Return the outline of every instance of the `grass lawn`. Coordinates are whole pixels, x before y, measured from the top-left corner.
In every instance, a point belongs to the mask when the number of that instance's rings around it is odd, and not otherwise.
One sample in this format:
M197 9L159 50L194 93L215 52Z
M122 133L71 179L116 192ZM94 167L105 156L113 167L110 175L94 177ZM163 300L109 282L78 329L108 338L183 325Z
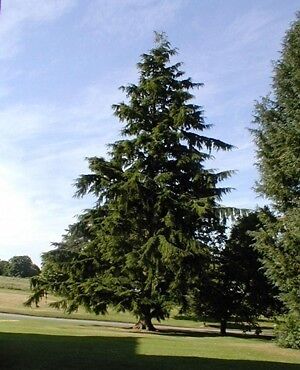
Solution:
M0 370L11 370L86 369L90 370L106 369L115 370L119 369L168 370L186 369L191 370L240 370L300 370L300 351L278 348L272 341L259 338L221 337L217 334L199 333L175 333L167 329L156 334L142 333L126 329L108 328L86 322L76 322L27 318L19 318L12 320L0 316ZM43 301L38 308L25 308L23 304L29 294L29 281L25 279L9 278L0 277L0 312L19 313L41 316L56 317L71 317L49 307L48 303L55 298L49 297L48 302ZM122 314L112 311L106 316L97 316L80 311L71 315L72 318L129 322L134 322L134 318L129 314ZM204 324L183 317L180 319L172 317L163 324L191 327L199 327Z
M253 338L222 337L212 334L183 335L167 332L151 334L122 329L107 328L96 325L71 323L67 321L34 319L7 320L0 317L0 368L4 370L52 370L56 369L91 370L107 369L111 370L128 369L159 370L175 370L179 369L190 370L294 370L300 370L300 351L278 348L272 341Z
M85 319L104 321L115 321L133 323L137 320L135 317L129 313L122 313L112 310L111 309L107 315L96 315L88 313L83 309L80 309L76 312L69 315L60 310L49 307L49 303L55 301L55 297L49 295L46 301L44 298L39 304L39 308L33 307L25 307L23 304L27 299L30 293L29 279L15 278L0 276L0 312L24 314L34 316L55 317L62 318ZM163 324L176 326L198 328L203 326L203 322L194 321L187 318L181 317L176 318L172 317L164 321ZM154 319L153 322L157 324Z
M72 313L71 315L65 314L62 310L58 310L50 307L49 303L55 300L55 297L49 296L47 300L43 299L40 303L38 308L34 307L25 307L23 304L27 299L30 293L29 279L15 278L0 276L0 312L7 313L26 314L26 315L50 317L81 319L86 319L104 321L115 321L128 323L132 323L136 322L136 318L129 313L119 313L111 309L107 315L96 315L88 313L83 309L79 309L77 313ZM192 320L188 317L180 316L174 311L170 318L163 321L161 324L181 327L198 328L204 327L204 322ZM274 323L268 322L261 323L264 334L270 334ZM214 323L210 322L209 325L216 327L218 327L218 323ZM159 323L157 321L153 320L154 325Z
M39 304L39 308L33 307L25 307L23 304L27 299L30 294L30 290L29 279L15 278L0 276L0 312L9 313L23 314L35 316L54 317L62 318L83 319L106 321L113 321L133 323L136 323L136 318L129 313L121 313L110 309L108 315L98 315L87 313L84 309L80 308L77 313L67 314L62 310L54 309L48 305L57 299L49 294L47 300L43 299ZM163 324L176 326L198 328L203 326L203 322L194 321L187 318L181 317L177 319L171 317L164 321ZM153 320L154 324L158 322Z
M28 278L22 278L12 277L0 276L0 289L18 290L25 291L30 291L30 282Z

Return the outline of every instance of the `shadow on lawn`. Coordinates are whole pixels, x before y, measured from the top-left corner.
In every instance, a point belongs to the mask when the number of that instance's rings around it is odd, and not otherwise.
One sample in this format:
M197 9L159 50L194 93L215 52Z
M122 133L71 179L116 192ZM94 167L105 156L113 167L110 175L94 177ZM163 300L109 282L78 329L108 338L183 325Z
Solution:
M220 333L218 332L210 332L208 327L205 332L204 330L203 332L198 332L190 330L180 329L173 330L173 329L164 328L164 329L153 333L153 334L158 335L182 336L187 337L221 337ZM274 336L270 335L266 335L260 334L261 335L256 335L253 333L236 333L228 332L226 336L226 337L243 338L247 339L266 340L270 340L274 339Z
M298 370L300 365L295 364L279 363L259 361L229 360L206 358L171 356L153 356L141 355L137 353L138 339L127 337L122 338L108 337L77 337L28 334L0 333L0 370L64 370L68 369L77 370L115 370L126 369L133 370L137 369L150 370L214 370Z
M183 314L179 314L172 317L173 319L181 321L183 320L186 321L191 321L195 323L202 323L208 327L220 328L220 324L211 324L216 321L215 320L214 318L208 317L197 317L194 315ZM238 329L243 330L243 325L240 325L242 324L231 321L230 320L227 324L227 328L230 329ZM263 323L264 325L260 325L261 330L268 330L272 329L272 326L273 322L271 322L271 327L270 325L266 325L265 324L268 319L259 319L258 321L259 323Z
M206 337L221 337L219 331L211 331L209 327L196 331L196 329L177 328L175 329L166 326L154 332L141 331L128 328L118 328L126 332L130 331L147 334L151 333L152 335L167 336L195 337L203 338ZM230 337L246 339L266 340L270 340L274 339L274 336L270 334L263 334L257 335L253 332L249 332L245 333L241 332L232 332L228 331L225 337ZM94 324L91 326L96 327L103 328L103 324ZM79 325L83 327L86 327L86 325ZM108 325L107 327L112 327Z

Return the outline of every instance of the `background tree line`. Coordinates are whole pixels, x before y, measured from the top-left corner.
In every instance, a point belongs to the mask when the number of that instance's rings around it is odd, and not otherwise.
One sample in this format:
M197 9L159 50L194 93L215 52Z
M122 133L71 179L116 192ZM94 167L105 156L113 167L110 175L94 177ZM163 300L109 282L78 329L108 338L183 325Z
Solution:
M29 256L15 256L8 260L10 261L0 260L0 275L4 276L19 277L32 277L39 274L40 272L40 268L35 264L34 264Z

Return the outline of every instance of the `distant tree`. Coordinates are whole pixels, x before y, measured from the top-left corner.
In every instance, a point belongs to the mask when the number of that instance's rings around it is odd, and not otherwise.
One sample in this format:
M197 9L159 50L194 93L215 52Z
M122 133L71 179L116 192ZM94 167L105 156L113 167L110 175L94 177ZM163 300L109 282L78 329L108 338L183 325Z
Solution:
M29 256L13 256L9 261L9 274L10 276L21 277L31 277L39 274L40 270L38 266L34 264Z
M263 256L263 261L268 277L279 289L281 298L293 317L288 322L298 322L298 332L300 332L300 200L300 59L300 17L299 12L296 20L286 34L280 59L275 63L272 95L262 99L256 106L255 117L256 130L252 130L257 147L257 163L260 174L260 179L257 185L257 191L271 201L271 210L266 210L261 218L264 226L256 236L256 241L257 248ZM300 341L295 339L294 346L300 347ZM280 336L282 345L284 343L283 336Z
M263 271L259 253L254 248L255 240L252 234L253 231L258 231L262 226L257 212L253 212L241 217L232 228L231 233L224 247L216 252L215 259L207 284L207 290L203 292L201 290L194 298L194 306L197 314L201 316L205 315L220 322L220 333L225 336L228 321L233 321L241 324L243 328L259 330L258 320L259 316L263 315L267 317L273 316L282 310L282 305L277 296L279 292L267 279Z
M2 260L0 260L0 275L7 276L9 276L10 273L9 270L10 265L8 261Z
M143 54L139 66L139 82L122 88L129 100L114 106L115 114L124 125L122 132L124 139L110 145L109 159L95 157L89 159L90 174L81 176L77 183L78 197L90 193L97 198L96 206L81 217L78 223L72 226L56 249L43 255L42 277L32 280L36 288L31 301L38 299L39 292L46 289L62 295L67 298L57 304L73 312L81 304L95 313L104 313L110 303L120 310L129 310L138 317L138 327L153 329L152 318L163 319L168 315L172 304L185 305L189 287L193 284L199 284L210 265L210 248L224 231L221 214L231 210L221 208L218 202L228 189L217 186L220 181L231 175L230 171L218 173L204 167L205 160L210 159L212 150L228 150L232 147L219 140L204 136L202 132L209 127L204 121L202 107L191 103L192 95L190 90L202 86L188 78L182 78L181 63L170 65L170 58L176 53L164 35L157 34L156 46L147 54Z

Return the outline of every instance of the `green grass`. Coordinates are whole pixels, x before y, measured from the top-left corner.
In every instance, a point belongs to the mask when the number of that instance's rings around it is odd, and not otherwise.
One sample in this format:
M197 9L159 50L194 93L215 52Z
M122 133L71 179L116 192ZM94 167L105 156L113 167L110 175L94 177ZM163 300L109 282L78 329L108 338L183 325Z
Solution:
M17 370L24 369L28 370L79 369L97 370L102 369L117 370L121 369L166 370L258 370L300 370L300 351L278 348L273 342L260 339L249 339L233 337L221 337L212 334L182 335L166 332L155 334L142 333L129 330L107 328L95 325L57 321L53 319L45 320L40 319L4 320L0 318L0 368L6 370Z
M87 322L60 321L55 319L19 318L9 320L0 314L0 368L4 370L18 370L87 369L92 370L104 369L117 370L121 369L166 370L189 369L206 370L300 370L300 351L278 348L272 341L268 341L261 338L245 338L237 336L221 337L217 334L201 333L175 333L167 328L156 334L141 333L123 329L109 328ZM49 302L55 298L49 296L48 303L44 299L39 308L27 308L22 305L29 294L29 283L28 279L8 278L0 277L0 312L19 313L39 316L58 317L129 322L134 322L135 318L128 314L117 313L111 310L107 316L96 316L80 310L70 316L49 307ZM175 312L173 317L167 320L163 324L191 327L199 327L204 324L193 321L191 317L176 316Z
M23 314L25 315L49 317L66 318L91 320L106 321L115 321L119 322L132 323L136 322L136 318L128 312L122 313L110 309L107 315L97 315L88 313L83 309L81 308L76 312L69 315L60 310L55 309L49 306L50 303L56 300L56 298L50 295L39 303L39 307L25 307L23 303L25 302L30 294L30 290L29 279L5 277L0 276L0 312L7 313ZM192 317L180 315L174 310L171 315L171 317L163 321L161 324L165 325L192 328L200 328L206 325L213 327L218 327L219 323L211 322L205 324L201 321L196 321ZM271 334L273 325L273 322L266 322L260 323L264 329L263 334ZM153 320L154 325L158 325L158 321ZM235 326L228 324L229 328Z
M43 299L39 304L39 308L33 307L25 307L23 304L27 299L30 293L29 279L13 278L0 276L0 312L22 314L37 316L67 318L106 321L115 321L128 323L132 323L136 322L136 318L129 313L116 312L112 308L107 315L97 315L88 313L83 309L81 308L76 312L69 315L60 310L55 309L49 306L49 304L57 299L49 294L47 300ZM194 328L203 326L202 322L191 321L189 318L180 319L172 317L164 321L163 324L177 326ZM155 324L159 323L154 320ZM174 316L176 316L176 312L174 312Z
M4 276L0 276L0 289L18 290L25 291L30 291L30 282L28 278L8 277Z
M53 317L62 318L82 319L86 320L113 321L129 323L136 323L136 318L128 312L123 313L110 309L107 315L96 315L91 313L87 313L82 307L76 312L71 314L67 314L62 310L55 309L49 306L49 303L55 301L55 297L49 296L47 300L43 299L39 304L39 308L33 307L25 307L23 303L26 301L30 293L29 291L19 291L7 289L0 289L0 312L7 313L21 314L33 316ZM172 315L169 319L164 320L161 324L183 327L199 328L204 326L203 322L192 321L188 319L179 319L175 312L174 313L175 319ZM159 323L153 319L154 325Z

